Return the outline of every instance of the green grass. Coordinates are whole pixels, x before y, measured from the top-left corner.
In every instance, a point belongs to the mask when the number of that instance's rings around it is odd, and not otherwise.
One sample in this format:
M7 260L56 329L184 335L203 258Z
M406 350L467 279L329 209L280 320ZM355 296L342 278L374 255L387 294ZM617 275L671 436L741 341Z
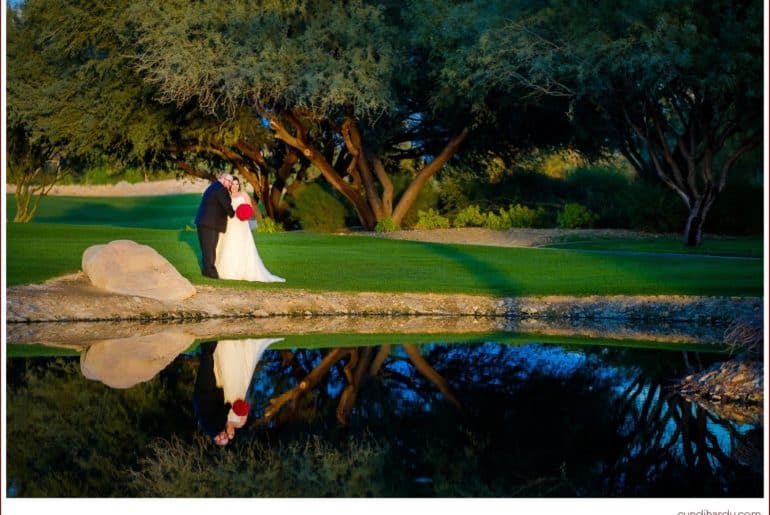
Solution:
M128 239L151 246L170 261L182 274L196 284L235 285L257 289L294 288L313 290L458 293L512 295L672 294L762 296L762 260L702 257L694 255L623 255L555 249L503 248L467 245L450 245L392 240L361 236L296 233L260 234L255 238L263 261L272 272L288 279L286 284L272 284L209 280L201 277L198 262L199 252L196 231L40 223L7 225L7 282L9 286L35 282L79 270L83 251L89 246L119 239Z
M43 199L33 220L34 224L53 223L167 229L183 229L188 225L192 226L200 199L200 194L181 194L153 197L82 197L48 196ZM7 220L13 220L16 210L14 195L8 194L5 199L8 211Z
M7 224L7 282L9 286L37 282L80 270L82 253L89 246L126 238L152 247L169 260L185 277L197 284L235 285L257 289L296 288L315 290L460 293L510 295L672 294L761 296L762 292L762 260L702 257L697 253L762 256L760 238L709 240L689 255L671 255L684 247L672 238L653 238L641 240L595 240L587 242L565 242L563 248L508 248L402 241L356 236L297 233L259 234L254 236L263 261L272 272L287 279L286 285L209 280L200 276L198 239L192 223L200 197L196 194L153 197L46 197L32 224ZM597 253L593 250L666 253L658 255ZM15 208L12 195L8 195L8 219L12 219Z
M726 238L706 238L698 247L688 247L683 244L679 236L661 236L637 239L614 239L568 240L546 246L552 248L590 250L657 253L676 253L702 255L737 256L745 257L762 258L764 253L764 243L761 236Z

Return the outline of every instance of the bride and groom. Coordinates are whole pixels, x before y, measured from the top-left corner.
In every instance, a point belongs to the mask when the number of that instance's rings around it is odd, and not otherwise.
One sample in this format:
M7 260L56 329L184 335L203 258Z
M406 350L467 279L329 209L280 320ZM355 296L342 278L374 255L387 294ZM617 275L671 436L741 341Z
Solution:
M239 206L246 204L250 207L251 203L247 194L241 190L238 179L227 173L223 173L204 191L195 221L202 258L202 273L205 277L266 282L282 282L286 280L269 272L262 262L255 244L248 219L243 220L235 216Z
M250 396L250 387L257 364L268 347L284 338L249 338L237 340L225 340L202 342L201 347L200 363L196 377L193 395L193 406L200 429L211 438L214 443L221 446L228 445L234 438L237 430L245 426L251 411L251 405L247 400Z

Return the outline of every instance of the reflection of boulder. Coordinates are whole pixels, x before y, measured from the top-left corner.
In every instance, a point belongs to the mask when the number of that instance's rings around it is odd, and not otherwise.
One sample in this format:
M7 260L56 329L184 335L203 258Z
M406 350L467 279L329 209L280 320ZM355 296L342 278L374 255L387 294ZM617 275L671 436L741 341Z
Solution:
M150 380L168 365L177 356L192 346L195 341L195 337L187 333L176 331L167 331L148 335L99 341L88 347L81 355L80 363L82 373L86 378L100 381L113 388L130 388L136 384Z
M185 299L197 293L195 287L177 271L167 260L151 247L128 240L116 240L107 244L91 246L84 251L82 258L82 269L94 286L116 293L151 298L163 301L172 301Z
M763 366L761 362L745 359L734 359L727 362L714 364L703 372L687 376L675 388L685 397L696 402L704 408L723 418L740 423L757 423L761 421L763 416L762 408L764 387L763 372Z

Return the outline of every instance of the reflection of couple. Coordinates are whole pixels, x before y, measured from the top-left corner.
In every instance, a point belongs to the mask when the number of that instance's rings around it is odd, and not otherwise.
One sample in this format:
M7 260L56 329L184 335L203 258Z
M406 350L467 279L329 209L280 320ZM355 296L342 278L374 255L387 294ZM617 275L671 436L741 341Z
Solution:
M195 220L202 257L202 272L205 277L266 282L285 282L283 278L271 274L263 264L255 245L248 219L242 220L235 216L238 207L244 204L252 206L247 194L241 191L239 180L228 173L224 173L204 191Z
M248 417L250 407L246 399L249 386L257 364L267 347L282 338L264 339L223 340L217 342L207 342L202 344L199 370L196 379L193 397L193 406L201 429L219 445L226 445L234 438L236 429L243 427Z

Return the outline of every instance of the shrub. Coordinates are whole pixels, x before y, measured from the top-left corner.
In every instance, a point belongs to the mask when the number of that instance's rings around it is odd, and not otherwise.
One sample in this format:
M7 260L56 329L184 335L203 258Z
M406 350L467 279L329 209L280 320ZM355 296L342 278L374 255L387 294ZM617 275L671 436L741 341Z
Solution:
M284 232L284 229L282 225L271 218L267 217L263 217L263 219L258 221L255 228L255 233L273 233Z
M573 203L569 203L564 205L563 209L557 214L557 225L562 228L572 229L573 228L584 228L591 227L599 217L597 215L582 205Z
M302 229L313 232L333 232L345 226L345 207L339 199L318 184L314 183L301 188L294 193L294 205L291 210L291 214L299 223Z
M487 217L486 213L482 213L478 205L468 205L456 214L453 224L456 228L468 227L484 227Z
M565 183L567 194L563 201L582 205L597 215L596 223L604 227L629 227L631 218L630 209L631 203L629 198L631 190L631 179L627 171L613 167L597 166L585 166L574 169L567 177Z
M506 213L510 223L510 227L530 228L543 226L546 215L544 208L540 207L534 210L528 207L518 204L510 206Z
M504 209L500 209L499 214L495 214L494 212L488 212L486 220L484 227L495 230L505 230L511 228L511 220L507 213Z
M399 228L395 223L389 216L378 221L374 229L377 232L390 232L397 231Z
M417 229L436 229L449 228L449 220L434 209L431 208L426 211L422 210L418 211L418 222L413 226Z

